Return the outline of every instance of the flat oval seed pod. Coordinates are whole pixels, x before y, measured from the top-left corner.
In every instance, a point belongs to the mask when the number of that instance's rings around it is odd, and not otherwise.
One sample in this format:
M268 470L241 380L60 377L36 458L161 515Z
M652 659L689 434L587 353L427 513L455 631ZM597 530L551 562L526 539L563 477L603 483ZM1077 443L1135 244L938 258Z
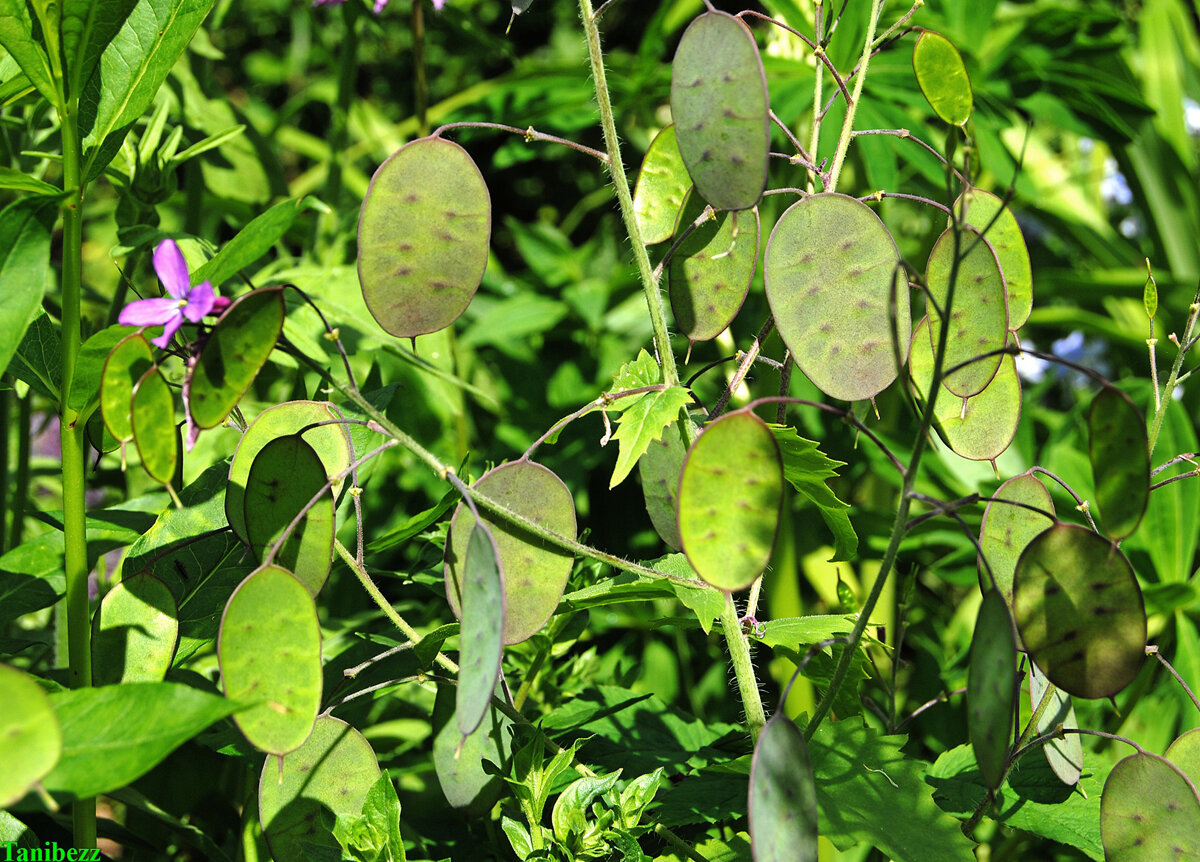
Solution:
M1052 683L1072 695L1088 698L1112 697L1132 681L1143 663L1148 624L1140 588L1128 559L1106 539L1078 525L1059 523L1040 534L1028 545L1018 561L1014 582L1014 618L1027 652Z
M1118 542L1132 534L1139 524L1148 506L1151 474L1147 432L1143 418L1128 396L1114 387L1104 387L1094 398L1088 415L1089 435L1089 458L1092 466L1099 520L1109 538Z
M293 574L277 566L263 566L248 575L231 595L222 616L217 645L224 696L249 706L233 715L233 719L251 744L267 753L281 755L297 749L309 736L319 708L322 685L321 638L315 605L311 593Z
M970 227L961 232L959 255L966 253L958 266L951 319L945 354L945 367L949 369L976 357L1004 347L1009 329L1005 281L997 257L987 241ZM947 230L936 242L928 260L927 282L930 301L927 302L930 342L935 356L941 329L941 317L936 308L945 308L950 285L955 249L953 230ZM943 383L948 390L962 397L971 397L986 388L1001 366L1003 355L998 354L965 366L945 376Z
M501 667L505 615L505 596L504 577L498 549L489 531L476 521L470 532L462 576L460 651L460 670L456 692L456 722L461 735L466 738L477 729L490 708L492 695L496 688Z
M152 478L164 484L170 483L173 479L178 460L179 437L174 418L174 399L166 382L155 366L145 372L133 389L131 417L134 440L144 469Z
M924 31L914 46L913 65L919 87L936 114L944 121L953 125L964 126L969 119L973 108L973 95L970 79L958 50L945 36L933 31Z
M663 242L673 235L678 214L692 185L692 181L678 148L674 123L663 128L652 141L643 159L635 187L633 203L643 241L647 246Z
M572 556L519 529L485 517L496 543L505 577L506 615L504 629L504 644L511 645L526 640L542 628L557 606L565 588L572 563ZM534 462L518 461L499 466L484 474L473 486L483 494L501 502L510 509L562 536L573 538L576 534L575 508L570 491L552 471ZM455 616L461 619L462 561L466 559L469 539L476 518L460 502L452 518L446 550L444 571L448 601Z
M1124 758L1111 771L1105 783L1101 801L1101 838L1107 862L1159 862L1200 856L1200 798L1179 772L1164 758L1148 753L1137 753Z
M272 856L276 859L315 859L314 848L327 849L332 854L341 854L340 844L324 823L326 817L341 815L356 816L361 814L366 795L381 773L376 757L368 741L354 728L342 720L323 715L316 721L308 738L301 747L277 760L269 757L264 761L258 788L259 816Z
M1082 774L1084 756L1081 736L1077 734L1067 734L1061 739L1051 739L1042 746L1042 751L1053 772L1065 784L1073 786L1078 783ZM1051 697L1052 701L1037 724L1037 735L1049 733L1060 725L1065 729L1074 729L1079 727L1070 695L1056 687ZM1035 664L1029 664L1030 695L1031 709L1035 711L1049 685L1049 682Z
M512 739L511 720L495 709L489 710L480 726L464 739L451 715L455 698L449 687L439 685L434 707L433 725L437 729L433 742L433 762L439 784L448 803L456 809L465 809L468 816L484 816L500 795L504 782L500 776L485 770L484 763L489 762L503 769L510 760Z
M808 196L789 208L779 219L768 241L764 263L766 293L780 334L802 371L819 389L834 398L851 401L871 398L896 379L895 342L900 357L907 355L910 335L909 291L896 244L878 216L862 202L840 194L825 193ZM894 327L888 310L894 294L896 307Z
M773 434L762 420L749 412L730 413L707 426L692 445L681 473L678 497L679 528L683 549L696 572L709 584L729 592L749 586L764 570L771 557L781 515L784 477L780 452Z
M767 183L770 135L767 86L762 61L753 35L741 20L721 11L709 11L693 20L682 37L672 63L671 104L679 151L699 194L716 209L739 210L756 206Z
M163 680L174 656L178 639L178 609L173 594L163 581L148 574L142 573L123 579L104 596L93 620L92 661L93 684L98 686L129 682L159 682Z
M1016 707L1016 677L1017 649L1013 624L1004 598L997 590L988 590L984 594L971 643L967 693L969 738L985 784L994 791L1004 780L1008 754L1012 740L1013 715Z
M1013 577L1018 558L1030 541L1054 523L1050 517L1018 505L1009 505L993 501L986 505L981 524L980 545L998 589L1008 605L1012 605ZM1006 480L991 496L996 499L1031 505L1053 515L1055 510L1050 493L1042 482L1030 471ZM985 590L992 586L981 560L979 569L981 587Z
M760 225L759 212L755 209L747 213L720 213L692 232L677 248L668 268L669 296L678 331L692 342L710 340L726 329L741 308L753 278L759 251ZM704 210L705 205L698 195L690 195L679 214L675 235L680 236Z
M108 354L102 373L100 395L101 412L104 423L114 438L122 444L133 440L131 405L134 386L153 365L153 355L150 344L140 333L135 333L119 341Z
M972 189L959 197L954 208L963 222L981 232L987 227L986 238L996 253L1006 284L1010 331L1018 331L1027 320L1032 308L1032 272L1028 249L1017 221L1011 210L994 194L978 189Z
M935 426L940 436L955 453L970 460L992 461L1005 451L1014 439L1021 413L1021 387L1013 356L1003 356L998 370L986 388L963 403L963 399L943 386L934 408ZM910 358L910 380L917 396L923 400L933 377L934 356L927 333L928 323L924 318L915 330Z
M1167 749L1164 756L1188 776L1196 787L1200 789L1200 728L1195 728L1184 733L1175 740Z
M327 477L339 474L350 465L350 448L346 425L332 424L307 427L322 422L331 422L340 418L330 402L304 401L292 401L273 406L261 412L249 425L234 451L225 498L226 515L231 528L243 542L250 543L245 530L244 497L246 484L254 459L266 444L279 437L303 432L301 436L316 452L325 468ZM340 478L332 483L332 492L336 499L345 481Z
M327 482L325 467L314 449L299 435L288 435L275 439L262 448L255 458L247 479L243 505L244 521L250 546L257 562L261 562L294 519ZM331 568L334 540L334 499L331 491L326 489L285 541L274 558L276 564L292 573L315 596L324 584Z
M0 664L0 702L5 706L0 712L0 760L5 766L0 772L0 809L4 809L21 799L39 781L51 771L60 759L63 743L60 721L42 687L26 674L9 666Z
M283 327L285 313L282 286L273 286L256 289L234 301L217 321L196 357L191 360L184 384L184 401L189 421L189 439L195 433L192 429L214 428L225 420L254 380L275 346Z
M781 714L776 714L765 725L756 744L751 767L749 799L749 821L753 858L757 862L815 862L818 857L818 809L814 775L803 734L792 721Z
M673 423L666 428L660 438L652 442L638 464L648 514L656 531L666 544L678 551L681 546L678 527L677 510L679 480L687 450L678 423Z
M444 329L456 320L468 306L480 283L486 266L491 232L491 201L486 184L474 162L464 149L451 141L428 136L406 144L384 162L373 176L362 206L358 227L358 274L366 305L382 328L394 336L410 338Z

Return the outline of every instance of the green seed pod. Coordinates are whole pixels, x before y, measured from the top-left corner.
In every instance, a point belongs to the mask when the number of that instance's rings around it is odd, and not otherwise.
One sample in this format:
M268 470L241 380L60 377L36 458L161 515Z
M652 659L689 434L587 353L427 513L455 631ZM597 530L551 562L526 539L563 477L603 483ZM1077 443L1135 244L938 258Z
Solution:
M913 65L919 87L936 114L944 121L953 125L965 126L970 117L973 107L973 94L970 79L958 50L945 36L933 31L924 31L914 46Z
M1131 535L1140 523L1148 505L1151 470L1147 432L1143 418L1128 396L1113 387L1105 387L1095 396L1088 415L1089 437L1089 458L1091 463L1100 522L1111 539L1119 541Z
M484 179L468 153L457 144L434 136L408 142L377 169L362 205L358 228L358 272L365 303L381 327L394 336L410 338L440 330L454 322L468 306L480 283L486 268L491 231L491 201Z
M1101 837L1106 859L1115 862L1157 862L1200 857L1200 800L1195 789L1168 760L1150 753L1137 753L1124 758L1111 771L1106 779L1101 801Z
M742 20L723 12L709 11L693 20L680 41L672 65L671 104L679 151L700 195L717 210L742 210L757 205L767 183L770 132L767 85L762 61L753 36Z
M967 693L969 738L984 782L991 789L996 790L1004 780L1016 705L1016 676L1017 650L1013 624L1004 598L997 590L989 590L984 594L971 643Z
M635 215L645 244L652 245L666 241L673 235L678 215L693 183L678 148L674 124L669 124L656 135L645 154L636 183L633 202Z
M818 858L818 807L815 780L804 735L791 720L777 713L765 725L755 746L751 767L749 801L749 824L754 862L815 862Z

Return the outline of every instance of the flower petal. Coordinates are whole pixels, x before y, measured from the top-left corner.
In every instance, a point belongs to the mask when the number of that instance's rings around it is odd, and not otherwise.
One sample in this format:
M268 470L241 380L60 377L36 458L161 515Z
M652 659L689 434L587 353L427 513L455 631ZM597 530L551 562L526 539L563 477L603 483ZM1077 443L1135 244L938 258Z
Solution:
M212 311L215 301L214 291L210 282L206 281L192 288L187 295L187 303L182 312L184 317L193 322L199 322Z
M140 299L130 303L120 312L119 323L129 326L141 326L162 325L179 316L179 308L177 300L165 298Z
M182 315L177 315L165 323L164 333L158 338L152 339L150 342L163 349L167 348L172 338L182 325Z
M177 244L172 240L164 240L156 249L154 255L154 267L159 278L169 294L177 299L185 299L191 286L189 273L186 262Z

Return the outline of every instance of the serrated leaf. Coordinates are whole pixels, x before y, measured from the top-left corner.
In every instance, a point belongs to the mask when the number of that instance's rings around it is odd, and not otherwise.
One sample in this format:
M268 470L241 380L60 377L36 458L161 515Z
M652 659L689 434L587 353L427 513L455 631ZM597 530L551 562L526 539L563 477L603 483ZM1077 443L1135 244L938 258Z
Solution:
M661 438L665 429L678 418L680 410L690 402L690 392L682 386L673 386L662 390L645 393L637 397L634 403L627 405L617 420L617 429L613 436L619 444L618 456L609 487L614 488L627 477L652 442Z
M646 350L641 349L636 359L623 364L613 379L609 392L614 393L658 384L662 382L661 370L657 362ZM606 409L610 411L623 410L631 404L633 400L619 399Z
M905 755L902 749L908 738L902 735L884 736L855 719L822 723L808 743L814 770L822 834L842 850L866 841L897 862L974 862L973 843L964 836L956 820L938 808L933 799L933 788L924 780L928 764Z
M848 517L849 504L842 502L826 484L826 480L837 478L836 468L846 464L830 458L820 451L818 443L800 437L795 428L768 423L779 447L783 462L784 477L796 490L816 506L834 536L835 553L830 561L850 560L857 554L858 538Z

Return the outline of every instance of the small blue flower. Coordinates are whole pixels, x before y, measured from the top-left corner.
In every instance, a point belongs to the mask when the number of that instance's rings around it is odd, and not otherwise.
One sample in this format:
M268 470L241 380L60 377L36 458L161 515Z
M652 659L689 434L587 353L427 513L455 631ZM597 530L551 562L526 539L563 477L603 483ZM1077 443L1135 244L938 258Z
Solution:
M156 249L154 255L154 268L167 293L167 297L144 299L132 302L123 309L118 320L123 325L142 327L160 325L164 326L163 334L151 342L164 350L185 320L196 323L209 314L221 310L228 305L228 299L217 297L210 282L206 281L192 287L186 262L177 244L172 240L165 240Z

